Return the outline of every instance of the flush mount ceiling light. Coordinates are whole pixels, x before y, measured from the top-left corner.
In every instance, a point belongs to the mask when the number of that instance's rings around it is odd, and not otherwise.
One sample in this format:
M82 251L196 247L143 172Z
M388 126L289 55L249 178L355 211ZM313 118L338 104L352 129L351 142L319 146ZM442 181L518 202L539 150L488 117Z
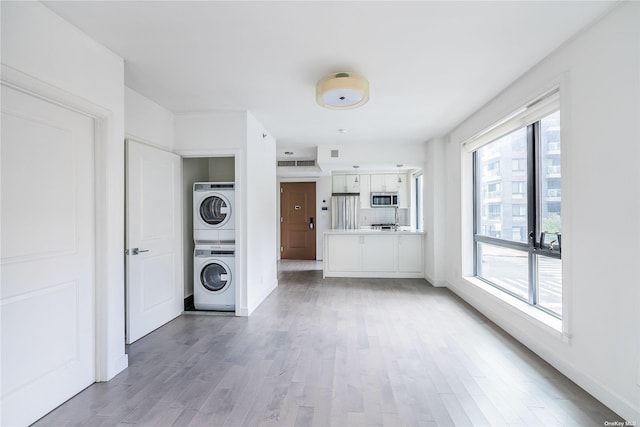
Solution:
M316 101L320 106L331 109L353 109L365 104L369 99L369 83L367 79L359 75L348 72L331 73L319 80L316 86Z

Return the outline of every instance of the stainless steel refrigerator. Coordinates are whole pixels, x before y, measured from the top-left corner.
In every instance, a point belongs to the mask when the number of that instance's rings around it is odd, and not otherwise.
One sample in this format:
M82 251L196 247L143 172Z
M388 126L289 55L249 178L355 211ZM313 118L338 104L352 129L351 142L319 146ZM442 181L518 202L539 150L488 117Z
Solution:
M350 194L334 194L331 199L331 215L332 221L331 223L332 229L358 229L359 198L359 194Z

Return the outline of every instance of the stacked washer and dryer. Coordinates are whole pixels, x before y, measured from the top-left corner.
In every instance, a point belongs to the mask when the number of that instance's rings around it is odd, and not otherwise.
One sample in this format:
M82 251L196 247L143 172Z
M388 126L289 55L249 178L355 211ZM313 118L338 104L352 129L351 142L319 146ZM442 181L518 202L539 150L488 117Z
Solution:
M194 305L196 310L235 311L235 220L235 194L234 183L226 182L195 182L193 188L193 220L195 249L194 254Z

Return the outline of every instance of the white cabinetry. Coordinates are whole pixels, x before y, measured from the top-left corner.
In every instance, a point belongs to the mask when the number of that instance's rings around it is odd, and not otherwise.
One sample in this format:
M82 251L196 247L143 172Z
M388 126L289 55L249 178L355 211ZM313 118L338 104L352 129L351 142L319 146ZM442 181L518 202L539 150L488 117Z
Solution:
M424 278L423 234L407 232L326 232L324 236L324 277L369 277L392 278Z
M398 270L406 272L414 272L421 273L423 270L424 261L423 256L423 235L398 235Z
M332 256L328 263L328 267L333 270L347 272L360 270L360 236L356 235L333 235L331 241L331 250Z
M393 192L398 191L399 187L399 183L397 181L399 175L393 174L372 174L370 180L370 192Z
M398 198L400 208L407 208L411 207L411 201L410 188L408 179L408 175L401 175L402 179L402 183L398 183Z
M360 175L360 204L361 208L370 208L370 175Z
M361 236L362 240L361 242L362 258L361 270L373 272L391 272L396 271L397 247L392 236L384 235L371 235Z
M332 192L337 193L360 193L360 180L358 175L332 175Z
M372 174L370 177L370 183L369 192L398 192L399 206L401 208L409 208L411 204L409 187L408 182L408 174ZM398 177L400 177L402 182L398 182ZM369 199L369 193L365 196Z

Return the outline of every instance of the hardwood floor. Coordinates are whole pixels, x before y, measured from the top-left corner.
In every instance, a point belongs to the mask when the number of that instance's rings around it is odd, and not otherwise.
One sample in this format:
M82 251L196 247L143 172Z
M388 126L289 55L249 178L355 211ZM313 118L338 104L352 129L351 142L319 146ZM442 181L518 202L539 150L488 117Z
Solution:
M419 279L324 279L314 263L305 270L299 265L282 263L279 288L248 318L213 316L182 316L128 347L129 368L108 383L96 383L36 423L36 426L306 426L582 426L602 426L605 421L623 420L444 288L434 288Z

